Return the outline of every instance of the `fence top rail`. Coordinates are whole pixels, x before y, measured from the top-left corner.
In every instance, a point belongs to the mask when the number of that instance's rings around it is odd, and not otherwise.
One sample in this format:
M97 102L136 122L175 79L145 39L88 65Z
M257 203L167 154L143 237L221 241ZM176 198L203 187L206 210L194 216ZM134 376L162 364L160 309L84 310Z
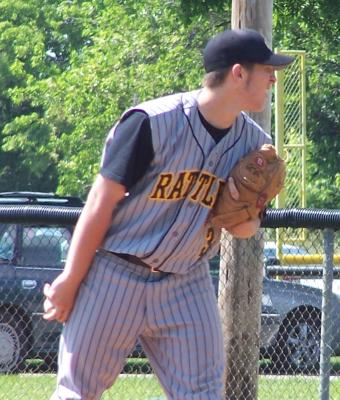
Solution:
M77 221L83 208L81 207L56 206L46 205L39 206L33 205L0 205L0 223L30 223L45 224L74 225Z
M335 230L340 230L340 209L319 209L297 208L286 209L268 209L261 225L263 227L273 228L282 227L304 228L323 229L329 228Z
M290 227L296 228L329 229L340 230L340 209L302 209L297 208L287 209L282 209L268 209L265 216L262 221L261 226L267 228ZM50 205L43 206L31 205L0 205L0 223L52 223L64 225L72 225L76 223L82 210L82 207L52 206Z

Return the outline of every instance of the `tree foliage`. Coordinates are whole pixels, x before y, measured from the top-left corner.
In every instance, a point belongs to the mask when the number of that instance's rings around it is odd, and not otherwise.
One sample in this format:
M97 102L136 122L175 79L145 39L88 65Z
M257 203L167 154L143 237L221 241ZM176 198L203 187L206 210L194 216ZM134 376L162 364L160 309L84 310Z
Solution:
M203 73L201 54L203 46L212 34L230 26L231 2L219 0L142 0L137 2L133 0L86 0L8 0L0 2L0 92L0 182L3 190L26 189L57 191L61 193L84 195L98 169L100 154L106 134L123 110L136 103L157 96L199 87ZM279 0L274 2L274 45L283 48L307 49L308 55L308 133L311 143L310 182L327 185L333 195L336 188L336 151L324 152L331 142L335 143L338 124L337 101L339 83L336 77L336 8L328 1ZM318 186L310 185L311 205L316 206L331 205L314 189Z
M70 67L70 56L73 51L81 51L86 42L78 23L73 23L65 11L65 2L50 0L46 1L34 0L24 1L20 0L0 1L0 103L1 107L0 120L0 143L1 147L0 168L0 184L3 190L29 189L34 190L54 190L57 184L57 151L50 140L51 127L44 118L49 106L39 96L39 84L58 75Z
M340 88L340 80L338 63L339 45L339 16L338 5L333 0L297 0L293 2L289 0L274 1L274 20L275 32L274 40L283 48L305 50L307 57L307 134L309 143L308 154L308 174L307 199L309 207L340 208L340 178L339 159L340 149L339 126L340 104L339 100Z

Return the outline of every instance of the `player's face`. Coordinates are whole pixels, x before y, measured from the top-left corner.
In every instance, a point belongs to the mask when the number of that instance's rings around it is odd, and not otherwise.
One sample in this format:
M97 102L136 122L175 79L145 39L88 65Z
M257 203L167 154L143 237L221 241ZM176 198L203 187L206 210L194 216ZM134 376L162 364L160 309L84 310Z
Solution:
M272 85L276 82L275 71L272 66L265 65L255 64L253 68L248 73L244 88L245 94L245 99L246 111L257 112L263 111L268 97L271 93L271 89Z

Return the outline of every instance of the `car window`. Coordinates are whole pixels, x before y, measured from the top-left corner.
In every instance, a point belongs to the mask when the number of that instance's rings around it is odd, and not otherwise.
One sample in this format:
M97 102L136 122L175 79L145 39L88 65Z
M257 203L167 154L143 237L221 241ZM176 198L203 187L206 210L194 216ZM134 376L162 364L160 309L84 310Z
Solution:
M15 244L16 232L15 225L11 224L0 224L0 260L12 260L14 256Z
M23 233L22 255L23 265L37 266L42 267L60 267L65 261L68 250L71 237L71 233L67 228L61 227L24 226Z
M282 253L286 255L289 254L308 254L307 250L301 247L296 246L292 245L283 244L282 247ZM275 258L277 257L276 252L276 243L274 242L265 242L264 247L264 254L265 258Z
M275 258L276 256L276 249L274 248L264 248L264 253L265 257L270 258Z
M284 254L308 254L308 252L303 248L295 246L283 245L283 249L282 249Z

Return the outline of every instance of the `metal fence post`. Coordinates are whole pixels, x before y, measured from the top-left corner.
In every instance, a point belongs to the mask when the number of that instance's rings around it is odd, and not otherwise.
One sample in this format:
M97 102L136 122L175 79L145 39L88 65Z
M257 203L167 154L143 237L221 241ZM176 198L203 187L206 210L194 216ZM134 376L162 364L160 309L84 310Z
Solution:
M320 368L320 387L319 385L320 400L329 400L330 373L331 367L330 359L331 351L329 344L331 340L331 332L330 328L331 318L331 302L332 294L333 272L334 237L334 231L331 229L324 229L324 241L325 261L323 265L323 283L322 306L321 335L321 345Z

